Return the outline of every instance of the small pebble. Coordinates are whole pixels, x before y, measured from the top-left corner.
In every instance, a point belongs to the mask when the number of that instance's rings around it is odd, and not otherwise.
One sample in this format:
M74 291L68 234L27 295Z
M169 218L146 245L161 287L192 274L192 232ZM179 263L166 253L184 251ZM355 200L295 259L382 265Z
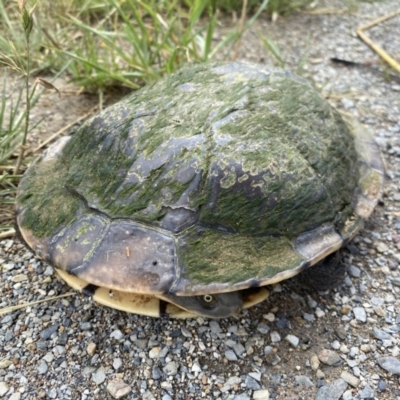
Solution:
M255 400L269 400L270 396L269 397L269 392L267 389L263 389L261 390L256 390L253 392L253 396L252 399Z
M281 341L281 337L279 333L277 331L273 331L270 333L271 341L274 343L276 343Z
M115 358L113 361L113 367L116 371L117 370L122 367L123 362L121 358Z
M48 367L46 362L42 359L39 364L37 368L38 371L40 375L46 374L47 370L48 372Z
M4 360L0 360L0 369L5 369L9 367L9 366L13 364L12 361L11 361L7 359L2 359Z
M384 340L389 340L393 337L391 335L384 331L375 327L373 329L373 333L375 337L376 338L383 341Z
M294 347L297 347L299 344L300 339L294 335L290 334L285 337L285 340Z
M310 378L306 376L302 375L297 375L296 377L295 375L295 380L298 385L305 387L313 387L314 385Z
M354 387L358 387L360 380L353 375L346 371L343 371L340 376L343 380L349 384Z
M122 332L119 330L115 330L110 334L110 338L113 338L117 340L122 340L124 336Z
M400 362L397 358L390 356L386 356L388 357L381 357L377 359L379 366L391 374L400 375Z
M107 386L107 390L113 398L118 399L119 399L129 394L132 390L130 386L124 382L120 381L110 381Z
M338 379L327 385L323 386L319 389L315 398L315 400L339 400L342 395L345 391L347 389L348 385L343 379Z
M238 359L234 351L230 349L225 351L225 356L227 360L232 361L237 361Z
M341 361L341 359L339 355L335 352L331 350L327 349L323 349L318 353L318 357L320 361L324 364L331 366L336 364Z
M89 355L92 356L95 354L96 347L97 347L96 343L92 342L90 342L87 346L87 350L86 350Z
M266 323L262 322L257 325L257 329L260 333L265 334L267 334L268 333L270 329L268 325Z
M362 307L354 307L353 310L354 315L357 320L364 323L367 321L367 315L365 309Z
M359 391L359 395L360 399L370 400L374 400L374 392L372 388L368 385L366 385L363 389Z
M0 397L2 397L9 391L9 387L6 382L0 382Z
M92 380L95 384L99 385L103 383L105 381L106 377L104 367L100 366L92 375Z
M168 376L173 376L177 374L178 370L178 364L174 361L170 361L172 362L168 362L163 369L163 372Z
M320 364L317 354L316 356L315 354L310 357L310 363L311 369L315 371L318 370Z
M275 320L275 316L274 314L270 312L271 313L265 314L264 313L263 318L270 322L273 322Z
M247 389L253 390L257 390L261 389L261 387L259 383L253 378L251 376L247 375L245 379L245 384Z

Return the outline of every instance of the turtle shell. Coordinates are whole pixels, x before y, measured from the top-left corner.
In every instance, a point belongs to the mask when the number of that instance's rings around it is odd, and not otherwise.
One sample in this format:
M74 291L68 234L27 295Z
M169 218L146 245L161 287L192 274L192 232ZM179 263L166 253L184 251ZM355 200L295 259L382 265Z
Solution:
M91 284L123 292L158 296L166 293L185 296L227 292L271 284L295 275L338 249L354 236L371 213L381 195L384 177L384 165L378 147L364 127L342 118L307 81L285 70L267 68L260 65L234 62L229 64L206 64L190 66L134 93L85 122L72 136L62 138L44 153L26 172L19 187L17 199L17 222L23 237L36 254L57 268Z

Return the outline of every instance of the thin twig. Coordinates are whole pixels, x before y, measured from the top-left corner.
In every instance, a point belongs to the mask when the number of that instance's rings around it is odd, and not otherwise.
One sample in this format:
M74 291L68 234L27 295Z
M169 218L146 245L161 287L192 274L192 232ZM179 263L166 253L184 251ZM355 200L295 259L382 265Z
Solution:
M326 8L320 8L318 9L301 11L301 13L309 15L327 15L348 14L349 12L350 11L346 9Z
M239 34L240 36L235 44L234 52L233 53L232 60L236 60L237 58L243 32L247 14L247 10L248 0L244 0L242 6L241 17L239 23Z
M77 294L74 292L69 292L67 293L62 295L50 297L48 298L32 302L21 304L14 306L6 307L2 309L0 309L0 315L3 315L9 312L29 307L30 306L42 303L59 299L72 296Z
M395 70L400 73L400 64L396 61L385 51L374 42L367 36L365 35L363 31L372 27L388 19L392 18L397 15L400 14L400 10L398 10L386 15L378 18L367 24L361 26L357 28L356 32L359 37L368 45L385 61Z
M6 230L8 231L2 232L0 234L0 240L3 239L14 236L16 232L15 229L11 228L13 229Z

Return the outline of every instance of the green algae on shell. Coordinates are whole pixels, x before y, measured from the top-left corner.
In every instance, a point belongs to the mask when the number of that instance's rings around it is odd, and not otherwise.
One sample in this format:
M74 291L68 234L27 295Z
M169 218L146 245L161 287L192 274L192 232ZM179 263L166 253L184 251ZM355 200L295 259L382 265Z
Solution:
M29 168L21 182L17 200L17 221L24 239L40 256L54 265L92 284L121 291L148 294L170 293L184 295L226 292L272 283L292 276L338 249L358 231L375 206L382 191L384 168L379 149L362 127L345 120L328 104L308 82L284 70L268 69L256 64L232 63L190 66L134 93L85 122L70 139L57 143Z

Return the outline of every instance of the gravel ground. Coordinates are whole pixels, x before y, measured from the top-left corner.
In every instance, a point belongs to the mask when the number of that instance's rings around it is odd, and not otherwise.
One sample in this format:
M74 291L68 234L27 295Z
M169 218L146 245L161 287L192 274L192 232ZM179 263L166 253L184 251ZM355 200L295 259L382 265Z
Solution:
M373 131L385 157L388 177L384 197L364 229L342 253L347 267L347 275L342 285L330 292L312 292L302 289L294 279L271 288L271 297L260 305L242 312L239 317L221 320L194 319L185 321L149 318L127 314L99 306L79 294L33 306L0 316L0 398L7 399L151 399L313 399L319 400L400 399L400 182L400 78L380 65L378 57L354 35L355 27L398 8L398 0L372 4L361 4L356 14L294 15L273 25L262 19L247 36L239 53L241 58L269 64L273 63L258 38L266 33L278 44L288 68L314 81L337 107L354 116ZM15 239L0 241L0 308L28 301L34 301L69 292L68 288L54 276L53 269L36 258ZM400 59L400 15L368 31L369 35L395 58ZM331 56L359 62L374 62L376 66L351 68L330 63ZM62 113L63 107L53 112Z

